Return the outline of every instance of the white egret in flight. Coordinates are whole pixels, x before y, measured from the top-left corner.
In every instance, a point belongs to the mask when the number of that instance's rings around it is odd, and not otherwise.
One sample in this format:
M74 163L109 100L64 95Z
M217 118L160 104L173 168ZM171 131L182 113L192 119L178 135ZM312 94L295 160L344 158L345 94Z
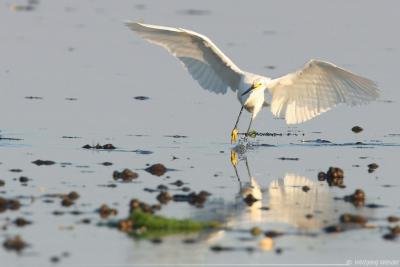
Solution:
M180 60L191 75L204 89L219 94L225 94L229 88L236 93L238 99L241 104L241 108L231 135L231 142L236 142L238 133L237 125L244 108L252 115L247 131L248 135L253 120L263 107L269 107L274 116L285 119L287 124L296 124L304 122L313 118L341 103L345 103L352 106L375 100L380 95L375 83L368 79L354 74L331 63L318 60L310 60L302 69L278 78L273 79L244 71L234 64L208 37L186 29L152 25L134 22L127 22L126 25L140 36L150 42L163 47ZM268 93L271 97L271 103L266 103L265 98Z

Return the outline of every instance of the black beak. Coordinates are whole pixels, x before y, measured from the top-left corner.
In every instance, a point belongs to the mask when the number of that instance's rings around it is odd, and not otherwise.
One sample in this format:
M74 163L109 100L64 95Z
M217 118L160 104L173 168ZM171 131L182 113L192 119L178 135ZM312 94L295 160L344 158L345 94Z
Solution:
M254 89L255 89L254 85L253 84L250 88L243 93L242 94L241 96L243 96L247 94L253 90Z

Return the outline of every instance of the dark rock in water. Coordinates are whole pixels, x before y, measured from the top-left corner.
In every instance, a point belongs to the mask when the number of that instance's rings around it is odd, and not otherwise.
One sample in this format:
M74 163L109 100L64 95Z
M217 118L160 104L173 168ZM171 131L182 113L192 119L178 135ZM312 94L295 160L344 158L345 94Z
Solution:
M295 157L281 157L276 159L283 160L289 160L296 161L300 159L296 157Z
M116 209L111 208L105 204L102 204L98 210L98 212L99 214L102 219L108 218L110 216L114 216L118 213Z
M161 184L157 186L157 189L160 191L167 191L168 189L169 188L165 185Z
M19 201L15 199L8 199L0 197L0 213L5 211L8 210L17 210L19 209L21 205Z
M102 150L100 149L107 150L113 150L117 148L112 144L108 144L102 145L98 144L94 146L92 146L88 144L87 144L82 147L82 148L87 149L95 149Z
M211 193L209 193L205 191L201 191L198 193L193 192L191 193L186 195L182 194L177 194L173 195L172 199L176 202L188 202L189 204L194 205L197 207L203 207L203 206L207 199L210 194Z
M351 130L355 133L359 133L363 131L363 128L359 126L354 126L354 128L353 126Z
M378 208L382 208L386 206L378 204L372 203L369 204L366 204L365 207L368 208L374 209Z
M132 97L136 100L143 100L141 101L145 100L149 100L150 98L146 96L135 96L137 97Z
M400 217L394 216L388 216L387 219L387 221L391 223L398 222L400 221Z
M358 206L363 206L365 202L365 195L364 191L360 189L356 189L354 193L350 195L345 196L344 199L345 201L353 203L355 206L360 207Z
M160 176L162 176L167 170L167 169L163 164L159 163L155 164L154 164L147 168L145 170L153 175Z
M24 183L28 182L29 180L29 178L24 176L20 176L22 177L19 177L19 182Z
M328 226L324 228L324 231L327 233L339 233L344 231L343 228L338 225L330 225L332 226Z
M259 200L257 199L250 193L251 194L249 194L243 199L245 203L249 206L251 206L256 202Z
M4 186L5 184L4 180L0 180L0 187Z
M100 164L104 166L110 166L114 164L111 162L104 162Z
M308 186L303 186L302 189L304 192L308 192L310 189L310 187Z
M272 238L275 238L283 235L283 233L281 232L276 231L272 230L268 231L267 230L264 234L264 236Z
M341 187L341 188L345 187L343 183L344 183L344 174L343 170L337 167L330 167L326 174L326 179L329 185L330 186L334 186Z
M181 187L184 183L180 180L178 180L172 183L169 184L174 185L176 185L174 186Z
M355 215L347 213L346 213L340 216L340 222L345 223L350 223L359 224L363 225L367 223L367 219L364 217L359 215Z
M400 234L400 226L398 225L394 227L389 227L389 231L391 231L387 234L383 235L383 238L387 240L393 240L397 239Z
M21 217L19 217L14 220L14 224L18 226L19 227L21 227L31 224L32 222L25 219Z
M66 195L69 199L74 200L78 199L79 198L79 194L75 191L72 191Z
M134 179L138 178L139 175L131 170L127 168L122 171L123 172L114 171L113 174L113 179L116 180L120 179L125 182L128 182Z
M74 203L75 202L71 199L67 197L64 197L61 202L61 205L65 207L69 207L73 205Z
M372 163L368 165L368 172L371 173L375 171L379 166L379 165L375 163Z
M32 163L38 166L42 166L43 165L47 166L55 164L55 162L50 160L41 160L39 159L32 162Z
M53 256L50 258L50 262L54 263L58 263L60 260L61 259L57 256Z
M189 136L181 135L167 135L164 137L178 138L186 138Z
M8 171L18 173L22 172L22 169L11 169Z
M4 241L3 245L5 249L9 250L13 250L19 252L23 250L23 249L27 247L27 244L24 240L23 242L22 238L18 235L13 238L9 238Z
M234 249L233 247L229 247L225 246L216 245L209 248L211 249L211 250L215 252L231 251L235 250Z
M162 204L167 204L171 199L172 201L172 196L167 192L166 191L162 191L162 193L161 191L157 197L157 200Z
M326 173L324 172L319 172L318 175L318 180L321 181L325 181L326 179Z

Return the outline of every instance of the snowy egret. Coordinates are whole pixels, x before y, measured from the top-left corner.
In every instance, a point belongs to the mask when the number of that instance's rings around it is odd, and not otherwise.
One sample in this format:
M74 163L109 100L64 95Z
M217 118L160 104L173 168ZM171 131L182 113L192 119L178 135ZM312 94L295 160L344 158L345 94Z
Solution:
M375 100L380 95L375 83L368 79L354 74L331 63L318 60L310 60L302 69L278 78L273 79L244 71L237 66L207 37L190 30L132 22L126 22L126 25L140 36L150 42L163 47L180 60L194 79L205 89L218 94L225 94L229 88L236 93L241 106L239 114L231 134L231 142L236 142L238 133L237 125L244 108L252 114L247 133L248 134L253 120L263 107L269 107L274 116L285 119L287 124L295 124L304 122L313 118L341 103L345 103L352 106ZM264 101L271 96L271 104Z

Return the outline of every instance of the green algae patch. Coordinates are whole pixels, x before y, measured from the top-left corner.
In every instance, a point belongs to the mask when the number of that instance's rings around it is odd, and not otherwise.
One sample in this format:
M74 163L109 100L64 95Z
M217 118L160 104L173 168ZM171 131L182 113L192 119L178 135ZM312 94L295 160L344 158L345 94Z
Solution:
M131 201L130 205L131 207L130 212L127 218L112 222L107 222L108 226L118 229L132 236L140 238L157 238L169 235L178 234L187 234L207 230L213 230L221 228L221 224L216 221L205 221L189 219L183 219L171 218L164 216L155 214L159 207L149 205L135 199Z

